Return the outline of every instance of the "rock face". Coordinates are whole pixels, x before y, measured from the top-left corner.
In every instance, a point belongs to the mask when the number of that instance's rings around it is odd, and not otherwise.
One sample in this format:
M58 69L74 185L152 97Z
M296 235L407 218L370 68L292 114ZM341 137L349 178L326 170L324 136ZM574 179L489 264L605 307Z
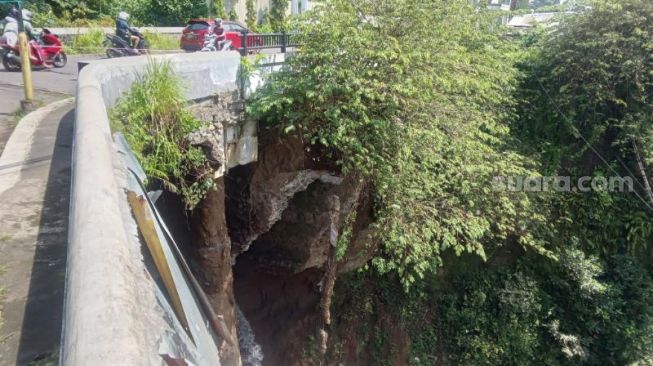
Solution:
M192 110L195 116L210 123L204 128L189 136L191 144L202 147L217 171L216 186L192 213L195 254L200 279L218 315L223 315L227 331L221 346L221 359L225 365L241 365L238 346L236 304L234 293L245 317L251 324L255 338L263 347L264 365L303 365L307 340L321 326L323 349L330 317L328 310L334 282L338 273L352 270L365 264L376 250L377 243L371 226L370 190L366 181L355 175L341 176L334 166L324 161L319 151L312 150L299 138L279 135L269 131L259 132L258 162L226 169L228 151L224 127L242 121L241 111L231 96L219 96L214 100L198 104ZM336 259L338 240L346 228L352 228L347 231L346 249Z
M258 135L261 142L258 162L236 173L227 184L229 195L227 208L234 254L237 250L234 285L237 300L243 312L249 320L265 355L264 365L306 365L306 354L312 346L308 340L313 339L318 351L320 334L315 332L327 322L323 307L330 302L330 288L335 274L360 267L367 262L376 249L375 237L369 226L372 220L368 186L365 180L353 175L339 176L328 166L317 160L300 139ZM352 226L351 240L343 256L334 262L333 240L343 233L345 226ZM333 204L334 200L338 202L336 212ZM244 196L236 192L248 192Z
M187 136L187 138L191 145L198 146L202 148L212 167L221 175L226 169L228 159L227 154L229 139L233 139L235 136L227 136L227 132L234 129L228 127L239 126L243 116L243 104L237 100L238 96L233 93L222 93L216 95L209 99L195 104L189 107L191 114L197 119L206 123L203 127Z
M352 177L348 177L341 180L340 184L325 183L317 179L304 190L294 195L292 199L286 201L286 209L279 216L273 226L256 240L256 246L251 249L261 262L284 267L296 273L300 272L309 268L320 267L326 262L329 245L330 212L328 208L329 197L336 196L340 200L339 224L338 230L342 230L342 225L355 209L363 187L363 180Z
M215 180L215 188L201 201L192 213L192 227L195 258L198 265L197 276L212 304L216 314L224 319L225 331L220 337L220 357L224 366L241 365L238 341L232 269L231 242L228 232L225 214L225 199L224 178L220 177ZM225 125L238 123L239 111L231 94L223 94L192 106L190 110L194 117L207 123L202 129L191 134L188 138L191 144L202 147L212 166L217 171L223 171L226 164L224 136Z
M231 264L231 243L227 230L224 206L224 185L222 179L217 179L216 184L216 189L210 192L207 196L196 208L193 214L193 229L197 254L197 262L199 266L199 279L213 306L214 310L218 316L222 316L226 325L227 333L221 341L220 348L221 359L225 365L240 365L234 295L233 290L233 278Z

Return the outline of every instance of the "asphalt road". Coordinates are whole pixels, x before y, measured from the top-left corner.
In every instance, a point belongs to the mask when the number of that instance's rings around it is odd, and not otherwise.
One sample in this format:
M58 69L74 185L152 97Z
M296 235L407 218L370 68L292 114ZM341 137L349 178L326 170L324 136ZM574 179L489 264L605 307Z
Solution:
M78 56L69 56L66 67L59 69L55 68L51 69L34 69L32 73L33 81L35 89L72 95L75 93L75 89L77 78L77 62L84 60L92 60L97 59L101 56L93 55L82 55ZM23 86L22 73L18 72L7 72L4 68L0 68L0 85L5 84ZM3 105L0 105L0 111L4 110ZM0 99L5 96L0 93Z
M92 55L82 55L80 56L70 56L66 67L52 70L42 69L33 70L32 74L35 91L35 98L38 106L45 104L74 95L76 86L77 76L77 61L97 59L100 56ZM0 65L0 153L1 153L7 140L11 134L19 118L20 101L24 98L24 91L23 86L22 73L18 72L8 72Z

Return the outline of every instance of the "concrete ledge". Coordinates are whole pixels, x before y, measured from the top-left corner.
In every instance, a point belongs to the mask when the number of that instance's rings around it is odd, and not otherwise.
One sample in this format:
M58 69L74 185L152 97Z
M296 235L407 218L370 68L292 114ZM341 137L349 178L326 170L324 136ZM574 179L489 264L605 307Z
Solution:
M127 173L123 162L116 158L116 146L111 135L107 111L138 77L149 61L146 56L94 61L79 73L73 151L73 167L68 256L61 363L68 366L137 365L160 365L161 336L171 331L164 321L165 313L156 300L154 282L146 273L140 250L135 224L128 207L124 191ZM237 52L162 55L152 57L156 61L167 60L174 70L187 84L185 92L188 99L196 99L209 96L218 91L235 90L240 57ZM197 360L200 366L208 361Z

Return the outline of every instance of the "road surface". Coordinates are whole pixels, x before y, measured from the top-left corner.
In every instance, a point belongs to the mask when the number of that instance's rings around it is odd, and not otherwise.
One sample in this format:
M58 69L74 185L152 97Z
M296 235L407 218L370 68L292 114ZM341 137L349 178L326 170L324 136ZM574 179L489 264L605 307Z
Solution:
M64 94L73 95L75 92L77 77L77 61L98 59L100 56L92 55L81 55L77 56L69 56L67 66L60 69L54 68L49 70L45 69L32 71L33 81L35 89ZM5 84L23 86L22 75L20 72L7 72L5 69L0 67L0 85ZM0 104L0 112L5 107Z
M97 59L100 56L88 55L81 56L70 56L69 61L66 67L60 69L46 70L34 70L32 74L35 90L35 97L38 106L50 103L54 101L75 95L77 76L77 61ZM0 154L5 144L12 132L21 115L20 110L20 102L24 97L22 74L14 72L7 72L4 68L0 66Z

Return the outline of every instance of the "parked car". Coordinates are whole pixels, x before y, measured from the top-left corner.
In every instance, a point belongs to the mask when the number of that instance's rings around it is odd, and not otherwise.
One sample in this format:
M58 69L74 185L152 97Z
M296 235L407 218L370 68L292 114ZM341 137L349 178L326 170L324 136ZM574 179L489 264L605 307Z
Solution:
M206 35L211 27L214 23L214 19L207 19L200 18L189 20L181 35L180 44L180 48L187 51L197 51L203 48ZM223 27L225 30L226 39L231 42L232 49L238 49L242 47L242 31L248 32L248 46L263 44L261 37L255 37L256 33L246 27L246 25L236 21L223 21Z

